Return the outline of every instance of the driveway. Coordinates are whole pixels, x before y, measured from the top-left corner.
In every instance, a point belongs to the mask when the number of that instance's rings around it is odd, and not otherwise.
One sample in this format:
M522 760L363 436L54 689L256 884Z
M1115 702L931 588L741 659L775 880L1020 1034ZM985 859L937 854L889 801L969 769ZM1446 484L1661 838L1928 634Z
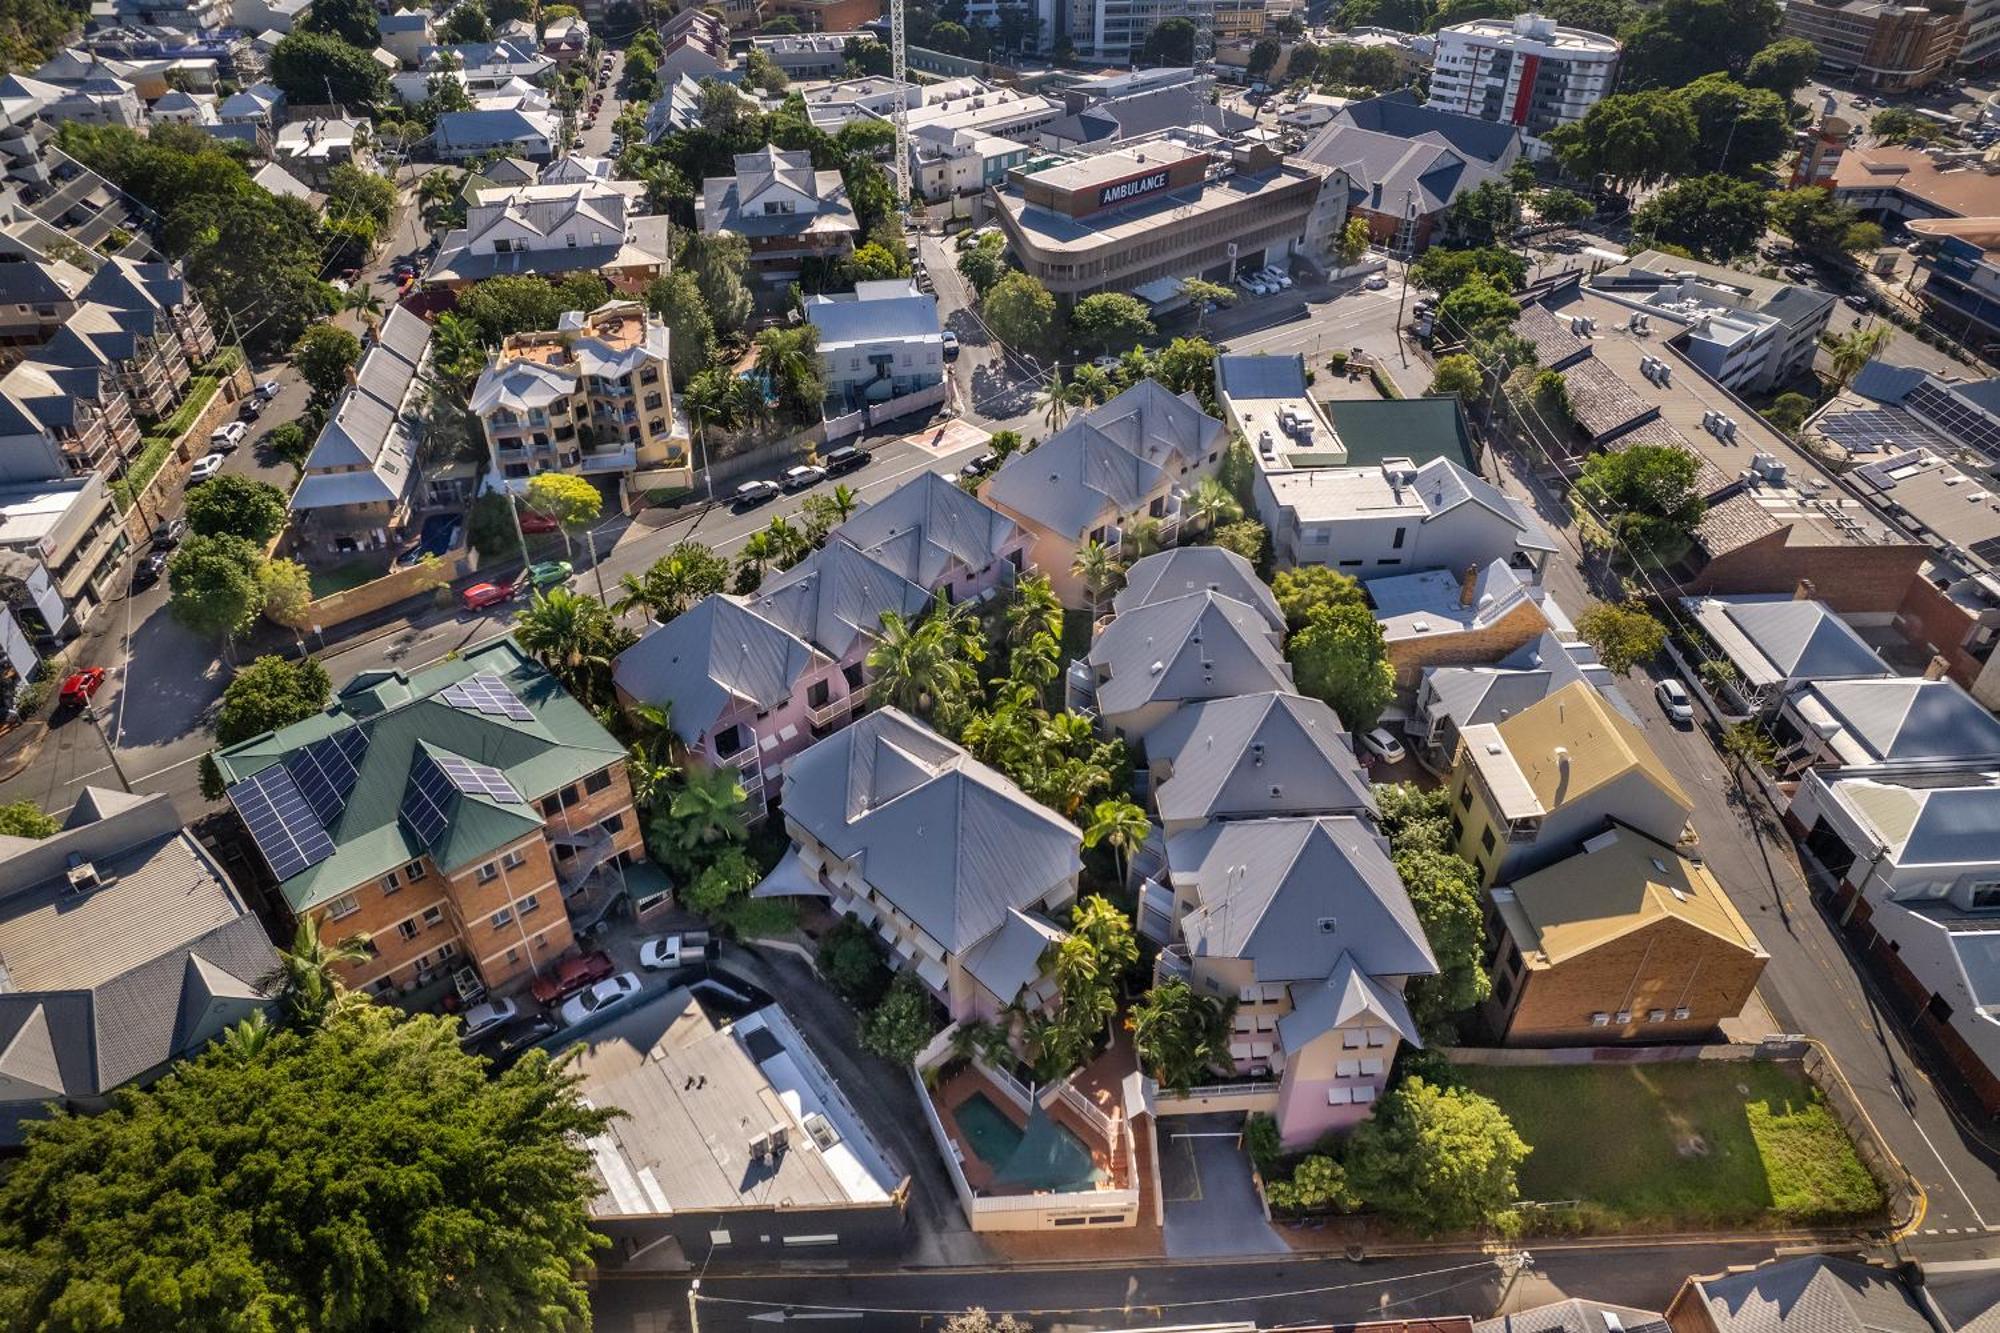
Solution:
M1165 1203L1164 1246L1168 1258L1210 1257L1289 1252L1289 1248L1269 1225L1251 1178L1251 1163L1237 1141L1244 1117L1230 1114L1163 1117L1158 1124L1161 1184Z

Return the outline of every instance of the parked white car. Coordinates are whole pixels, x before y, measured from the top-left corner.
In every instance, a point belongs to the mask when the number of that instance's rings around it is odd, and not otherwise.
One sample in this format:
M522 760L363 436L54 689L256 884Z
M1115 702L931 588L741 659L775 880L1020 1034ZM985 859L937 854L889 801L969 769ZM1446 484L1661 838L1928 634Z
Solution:
M630 1002L640 994L641 982L638 974L627 972L602 980L573 996L563 1004L560 1014L564 1026L574 1026L594 1016L602 1014Z
M209 481L220 472L226 460L221 453L210 453L199 459L191 466L187 481L189 486Z
M211 449L215 452L227 452L238 447L248 433L248 425L241 421L231 421L211 432Z
M650 938L641 945L639 957L642 968L649 971L667 970L702 962L709 956L710 938L707 931L690 931L683 933Z
M1670 677L1660 680L1656 686L1656 696L1663 710L1672 721L1692 724L1694 719L1691 699L1684 685L1677 678Z
M1368 290L1383 290L1388 288L1390 284L1388 279L1380 273L1370 275L1362 284Z
M1364 734L1360 739L1363 746L1366 750L1387 763L1401 762L1406 757L1406 751L1400 741L1386 729L1378 727Z
M474 1006L466 1011L462 1020L461 1043L469 1043L510 1022L518 1016L519 1010L515 1003L508 999L499 999Z
M257 385L256 390L257 394L267 400L275 399L281 391L281 386L277 380L267 380Z

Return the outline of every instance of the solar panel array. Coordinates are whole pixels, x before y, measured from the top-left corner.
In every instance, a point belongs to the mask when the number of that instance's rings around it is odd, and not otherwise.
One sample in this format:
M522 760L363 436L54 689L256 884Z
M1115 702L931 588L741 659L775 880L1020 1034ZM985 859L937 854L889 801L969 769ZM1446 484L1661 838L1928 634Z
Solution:
M2000 460L2000 427L1984 414L1937 385L1926 381L1912 389L1904 399L1904 405L1921 413L1947 433L1985 454L1990 459Z
M455 756L448 756L436 762L456 789L465 794L484 795L502 803L513 804L524 804L523 799L501 771L490 766L474 763Z
M1910 452L1920 448L1929 448L1943 455L1950 447L1950 442L1906 413L1896 409L1870 408L1828 414L1818 423L1817 430L1830 440L1857 454Z
M427 753L420 750L413 757L405 792L399 808L399 818L413 837L428 848L444 832L449 823L447 812L454 783Z
M438 692L439 697L452 706L490 716L501 716L518 721L533 721L534 715L503 680L494 674L481 672Z
M356 726L314 743L284 760L284 766L323 825L329 829L337 823L344 809L344 802L358 781L358 767L367 749L367 735L360 727Z
M276 878L281 882L331 856L335 847L320 818L284 764L276 764L232 786L228 793Z

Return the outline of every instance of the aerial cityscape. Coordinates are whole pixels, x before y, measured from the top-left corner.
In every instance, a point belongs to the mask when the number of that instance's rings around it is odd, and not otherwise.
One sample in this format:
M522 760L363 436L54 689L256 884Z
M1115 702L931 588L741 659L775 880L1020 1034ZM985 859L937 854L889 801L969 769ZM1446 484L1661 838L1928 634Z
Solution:
M2000 0L0 0L0 1327L34 1331L748 1333L796 1324L888 1333L1997 1333L2000 1268Z

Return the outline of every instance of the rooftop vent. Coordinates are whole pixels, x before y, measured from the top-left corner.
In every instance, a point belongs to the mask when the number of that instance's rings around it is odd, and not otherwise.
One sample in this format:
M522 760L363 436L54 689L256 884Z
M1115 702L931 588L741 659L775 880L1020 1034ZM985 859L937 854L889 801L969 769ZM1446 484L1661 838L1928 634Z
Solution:
M68 859L67 877L69 892L83 894L102 886L104 882L99 875L93 863L78 853L72 853Z

